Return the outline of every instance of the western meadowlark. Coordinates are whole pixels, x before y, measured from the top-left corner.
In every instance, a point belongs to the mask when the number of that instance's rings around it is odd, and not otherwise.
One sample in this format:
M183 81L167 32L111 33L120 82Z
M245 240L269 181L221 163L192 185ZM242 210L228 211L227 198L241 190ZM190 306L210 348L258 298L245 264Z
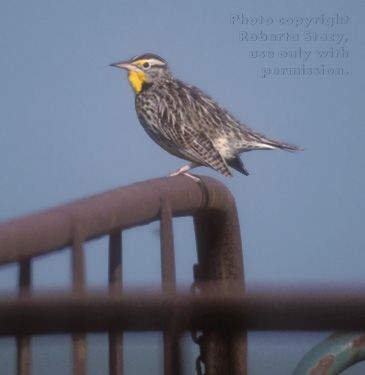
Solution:
M302 148L267 137L249 128L236 119L209 96L197 88L175 78L171 72L165 60L154 54L149 53L136 56L128 61L111 64L111 66L122 68L128 70L128 79L134 91L136 111L140 122L149 136L159 145L172 154L192 163L169 175L182 174L197 166L207 166L219 172L228 177L234 177L228 166L244 174L249 175L239 156L241 153L254 150L280 149L289 151L302 150Z

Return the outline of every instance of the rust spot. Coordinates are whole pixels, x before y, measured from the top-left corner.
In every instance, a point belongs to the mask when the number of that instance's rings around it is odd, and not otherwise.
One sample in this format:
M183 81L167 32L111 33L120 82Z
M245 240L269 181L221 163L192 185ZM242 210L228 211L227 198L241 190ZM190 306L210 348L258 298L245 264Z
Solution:
M310 370L309 375L324 375L328 374L328 370L332 367L335 361L335 357L334 354L329 354L325 356L325 357L318 361L317 365Z
M352 349L355 351L359 351L365 344L365 334L363 334L358 338L353 340Z

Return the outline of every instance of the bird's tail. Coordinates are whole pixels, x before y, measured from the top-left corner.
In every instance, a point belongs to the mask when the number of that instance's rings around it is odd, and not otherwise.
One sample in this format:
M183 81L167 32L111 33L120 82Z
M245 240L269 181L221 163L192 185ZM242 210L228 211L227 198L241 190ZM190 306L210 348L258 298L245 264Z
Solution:
M283 150L291 152L298 151L302 151L305 149L304 148L297 146L284 142L259 134L256 134L257 137L256 140L258 148L270 150L276 149Z
M267 147L269 149L278 149L287 151L291 152L298 151L302 151L305 149L304 148L287 143L284 142L271 139L268 141L263 142L263 145Z

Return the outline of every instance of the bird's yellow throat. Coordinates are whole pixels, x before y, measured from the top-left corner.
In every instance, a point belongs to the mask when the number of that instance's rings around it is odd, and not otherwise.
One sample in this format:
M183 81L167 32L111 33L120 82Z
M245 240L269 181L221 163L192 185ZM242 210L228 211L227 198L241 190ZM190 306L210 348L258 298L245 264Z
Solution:
M146 78L145 74L141 71L134 71L130 70L128 73L128 78L131 85L136 95L141 91L143 82L145 82Z

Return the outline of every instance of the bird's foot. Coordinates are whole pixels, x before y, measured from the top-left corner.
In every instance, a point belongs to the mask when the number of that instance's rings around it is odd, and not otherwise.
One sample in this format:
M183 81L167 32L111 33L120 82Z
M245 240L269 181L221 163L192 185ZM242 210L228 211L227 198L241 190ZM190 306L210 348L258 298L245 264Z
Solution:
M191 163L191 164L185 166L181 168L177 171L169 174L168 176L184 175L194 180L195 182L199 182L200 180L199 178L192 175L186 172L194 168L199 166L199 165L195 163Z

